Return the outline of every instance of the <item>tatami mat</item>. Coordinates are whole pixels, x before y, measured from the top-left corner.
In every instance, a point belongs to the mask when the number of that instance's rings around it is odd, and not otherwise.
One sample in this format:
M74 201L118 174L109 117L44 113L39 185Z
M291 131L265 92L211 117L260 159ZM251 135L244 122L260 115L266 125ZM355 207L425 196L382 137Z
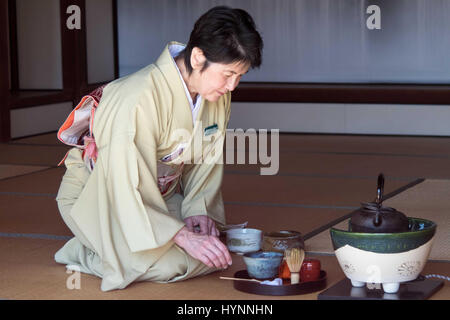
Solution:
M309 208L287 208L260 206L238 205L233 205L225 204L227 219L227 223L232 224L239 224L244 222L248 222L248 227L260 229L269 232L280 230L293 230L301 232L303 236L325 224L346 214L349 211L345 209L331 209Z
M65 155L69 148L61 144L61 146L34 145L30 144L24 145L9 143L11 144L0 144L0 163L5 164L48 166L56 166Z
M437 229L433 246L430 255L431 259L446 260L450 260L450 180L425 180L424 182L388 200L384 204L387 206L393 207L409 216L423 218L433 221L437 224Z
M320 227L330 221L346 214L349 210L343 209L298 208L287 208L271 207L252 205L225 204L225 208L227 216L227 223L236 224L247 221L249 227L258 228L268 232L279 230L295 230L300 232L304 235ZM31 234L57 236L71 236L72 234L65 224L60 216L55 199L48 197L35 197L16 195L0 195L0 224L1 228L0 232L11 234Z
M384 202L384 205L393 207L411 217L423 218L434 221L438 226L433 245L429 259L436 260L447 260L450 262L450 204L450 180L427 180ZM309 239L305 242L307 250L312 252L329 253L334 253L332 245L329 229ZM347 231L349 219L346 219L333 227Z
M224 201L230 202L235 201L268 204L284 204L320 206L323 208L329 208L340 207L351 211L351 207L359 207L361 201L370 201L374 199L376 195L376 179L372 180L368 179L349 179L337 178L333 179L318 177L313 178L309 177L281 176L262 176L231 174L225 174L222 189ZM385 188L386 194L403 186L408 183L403 181L392 180L386 183Z
M72 234L63 221L59 213L55 199L48 197L36 197L16 195L0 195L0 232L4 234L29 234L30 236L34 234L45 236L71 236ZM279 230L295 230L300 232L304 235L322 226L331 220L338 218L346 214L348 210L340 209L298 208L284 208L260 206L227 204L226 202L225 207L227 218L227 223L234 224L242 223L247 221L249 227L261 229L268 232Z
M228 223L241 223L247 221L250 226L269 231L285 229L291 229L299 231L305 234L314 230L332 220L339 218L358 206L360 201L373 199L373 190L364 184L365 180L354 180L352 184L338 180L326 179L296 179L295 185L288 185L294 183L294 179L269 178L270 182L266 184L262 184L259 189L255 187L251 188L254 177L243 175L236 175L232 178L227 175L224 182L223 190ZM66 227L59 214L55 198L60 181L61 169L52 169L47 171L18 178L0 183L0 208L2 213L0 217L1 232L32 233L42 233L54 235L71 235ZM260 195L272 193L272 188L287 182L288 187L279 188L269 200ZM387 188L387 192L402 186L402 182L394 181ZM249 192L243 193L235 187L237 183L242 189L248 184L250 188ZM45 185L39 186L35 181L45 181ZM276 197L283 192L283 197ZM272 230L266 230L269 225ZM339 192L332 192L335 188Z
M308 205L329 208L339 207L343 209L350 209L355 206L359 206L359 202L371 200L375 197L376 187L371 179L336 179L283 176L258 176L238 174L225 174L222 191L225 202L240 202L257 204L278 204L282 206L297 205ZM59 167L0 182L0 192L31 193L49 195L57 193L65 168ZM404 181L393 180L386 184L386 192L390 192L408 183ZM39 180L46 183L37 183Z
M57 132L52 132L54 133L49 133L30 137L15 139L11 141L11 143L16 144L26 144L45 145L52 145L63 146L62 142L58 140L57 136Z
M364 201L373 201L376 191L376 178L381 171L386 175L385 195L402 187L419 178L450 179L450 138L412 137L384 137L366 136L281 134L279 171L277 176L260 176L260 165L226 165L222 190L228 224L248 222L249 226L268 231L284 229L298 230L304 234L318 232L335 220L344 218ZM234 289L232 281L219 280L219 276L233 276L235 272L245 267L241 256L233 254L233 264L229 269L186 281L170 284L161 284L146 282L132 284L124 290L105 292L100 291L101 278L81 273L81 288L71 290L65 285L72 273L66 273L65 266L55 263L53 256L72 234L59 215L55 198L66 167L54 168L69 149L56 140L56 132L44 135L15 140L7 144L0 144L0 166L9 176L0 182L0 299L117 299L224 300L254 300L275 299L292 300L317 299L318 292L306 295L275 297L247 294ZM327 229L306 241L307 256L319 258L328 276L328 288L345 277L331 249L331 242ZM440 185L438 194L421 192L422 198L412 194L414 201L402 198L408 190L387 201L400 201L399 205L393 202L399 210L402 201L409 201L408 212L420 207L421 199L439 199L445 201L450 193ZM448 275L449 262L432 261L427 264L423 273ZM434 295L431 299L450 299L450 284L446 282L444 288ZM449 243L448 232L450 227L438 222L438 232L444 229L444 238L435 241ZM428 211L438 215L445 215L445 203L440 206L430 207ZM43 169L40 171L20 171L21 166L25 169ZM429 179L417 186L426 186ZM10 165L17 166L14 171Z
M9 195L0 195L0 232L5 233L31 234L62 235L72 236L72 234L60 216L56 201L53 197L37 196Z
M401 178L405 179L424 178L435 178L450 179L450 158L446 157L418 157L406 156L354 154L341 154L323 153L319 154L311 153L294 153L280 152L278 173L281 175L301 175L326 176L333 177L338 176L347 178L358 177L374 177L374 181L381 171L388 178ZM233 172L251 172L256 174L260 174L260 168L265 167L270 168L270 163L264 166L260 165L245 166L236 164L231 164L226 166L226 170Z
M79 274L79 281L75 282L74 277L78 275L67 272L64 266L54 262L53 255L65 242L56 240L15 239L4 238L0 240L0 249L2 253L0 280L0 299L123 299L150 300L154 299L187 300L275 300L279 299L288 300L315 300L320 292L302 295L285 296L281 297L256 295L238 291L233 288L233 282L219 279L219 276L233 276L235 272L244 268L244 264L241 256L233 254L233 265L225 271L216 272L206 276L171 284L162 284L147 282L133 283L124 290L117 290L110 292L101 292L100 287L101 280L93 275ZM336 283L345 277L334 256L328 256L306 255L320 260L322 267L327 273L327 283L328 287ZM428 263L423 271L427 274L441 274L446 272L445 267L442 263ZM450 295L450 285L448 283L431 299L441 299ZM74 284L79 284L79 289L74 288ZM68 287L67 283L73 285Z
M37 172L31 173L27 175L17 177L13 179L8 179L0 182L0 193L10 192L15 193L23 193L28 194L28 193L49 195L53 194L55 197L58 192L62 177L65 172L65 168L66 167L62 166L57 168L53 168Z
M30 166L12 165L8 165L0 164L0 180L11 177L18 176L38 171L43 170L48 168L49 167L43 166Z
M309 252L319 253L334 254L334 252L331 240L330 233L329 229L326 230L310 238L305 241L305 249ZM345 219L345 220L333 226L333 227L345 230L347 230L348 222L349 219Z

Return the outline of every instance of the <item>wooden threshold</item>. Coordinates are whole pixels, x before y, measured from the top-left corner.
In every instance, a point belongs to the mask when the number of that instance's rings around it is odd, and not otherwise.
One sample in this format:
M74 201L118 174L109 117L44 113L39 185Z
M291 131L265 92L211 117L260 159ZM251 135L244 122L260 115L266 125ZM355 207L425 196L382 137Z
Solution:
M63 102L72 101L73 93L62 90L20 90L18 91L12 91L10 97L10 109L26 108L31 107L37 107L41 105L51 104Z

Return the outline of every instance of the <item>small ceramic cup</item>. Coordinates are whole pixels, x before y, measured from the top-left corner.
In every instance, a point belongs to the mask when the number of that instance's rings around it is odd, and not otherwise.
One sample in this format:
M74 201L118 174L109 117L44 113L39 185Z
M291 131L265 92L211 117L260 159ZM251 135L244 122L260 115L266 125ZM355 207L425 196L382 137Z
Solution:
M314 281L319 279L320 277L321 265L320 260L316 259L305 259L302 264L302 266L300 270L300 280L301 282Z
M278 252L266 252L261 251L257 252L252 252L244 254L243 258L245 263L247 267L247 271L250 277L258 279L271 279L277 276L279 267L283 258L283 254Z
M262 231L258 229L248 228L241 228L237 229L233 229L227 230L226 244L228 248L231 252L240 253L255 252L261 250Z
M304 249L304 242L303 237L301 233L297 231L287 230L282 230L280 231L268 232L264 233L262 245L262 250L267 251L274 251L284 253L286 249L297 247L303 249Z

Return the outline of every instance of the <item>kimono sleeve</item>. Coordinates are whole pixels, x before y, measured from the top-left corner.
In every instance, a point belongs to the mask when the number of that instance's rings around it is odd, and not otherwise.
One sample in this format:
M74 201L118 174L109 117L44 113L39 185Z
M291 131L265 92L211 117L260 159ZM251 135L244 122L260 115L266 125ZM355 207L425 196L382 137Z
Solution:
M138 148L134 140L135 136L133 132L116 134L109 145L99 153L99 157L105 164L106 171L105 188L107 192L107 205L111 219L115 219L131 251L136 252L161 247L169 242L180 229L184 226L183 222L169 215L167 207L159 190L157 183L156 144L152 139L148 140L146 149ZM145 190L141 190L142 185L145 185ZM155 161L144 161L152 158ZM142 192L146 193L144 198Z
M184 197L181 208L181 212L183 219L191 216L200 215L207 215L214 220L222 224L225 224L225 215L221 189L223 174L223 164L193 164L187 169L182 178L183 183Z

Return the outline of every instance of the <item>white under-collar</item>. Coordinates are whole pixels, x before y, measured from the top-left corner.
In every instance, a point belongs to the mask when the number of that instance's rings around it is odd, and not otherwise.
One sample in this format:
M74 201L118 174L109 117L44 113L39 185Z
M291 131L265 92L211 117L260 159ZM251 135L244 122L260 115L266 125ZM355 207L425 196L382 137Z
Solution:
M195 124L195 120L196 120L199 109L200 103L201 105L202 98L199 94L197 97L195 105L192 100L191 96L185 82L177 65L174 59L174 58L178 56L179 54L185 47L184 45L174 44L172 44L168 46L169 52L172 57L175 66L178 72L184 87L190 106L192 114L193 123Z

